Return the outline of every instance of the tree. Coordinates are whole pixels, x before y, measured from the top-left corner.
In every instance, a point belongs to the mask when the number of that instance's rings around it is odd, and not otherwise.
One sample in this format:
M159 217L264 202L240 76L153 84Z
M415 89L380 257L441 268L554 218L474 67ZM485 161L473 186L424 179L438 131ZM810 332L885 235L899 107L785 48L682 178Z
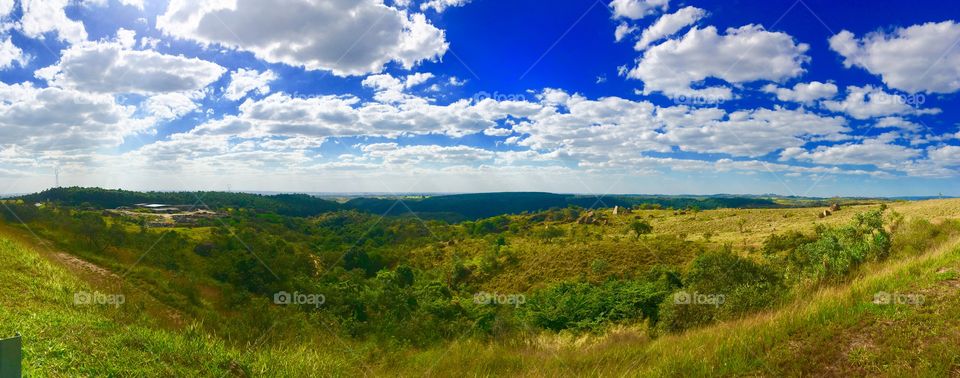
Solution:
M653 231L653 227L645 220L634 220L630 225L630 229L635 232L637 239L642 235L648 234Z

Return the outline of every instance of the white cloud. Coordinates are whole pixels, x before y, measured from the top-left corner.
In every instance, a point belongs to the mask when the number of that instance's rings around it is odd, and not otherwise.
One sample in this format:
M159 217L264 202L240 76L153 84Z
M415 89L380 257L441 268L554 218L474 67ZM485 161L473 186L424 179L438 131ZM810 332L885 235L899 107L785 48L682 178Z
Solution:
M487 161L494 158L495 152L475 147L462 146L417 145L400 147L395 143L380 143L362 146L362 150L366 156L376 159L380 159L387 165L424 165L447 164L474 164L480 161Z
M51 32L56 33L58 40L74 43L78 43L87 39L87 34L82 22L68 18L64 8L69 5L69 0L21 0L20 3L23 14L20 21L20 30L26 35L33 38L43 38L45 34Z
M123 28L119 28L116 33L116 40L122 47L126 49L130 49L134 47L136 43L136 31Z
M652 25L643 31L640 39L634 46L635 50L640 51L644 50L654 42L673 35L685 27L693 24L706 16L706 11L695 7L689 6L679 10L674 13L665 15L661 17Z
M434 9L438 14L446 10L446 8L456 7L460 7L468 4L471 0L430 0L421 4L420 7L421 11L425 11L429 9Z
M955 45L960 38L960 25L951 20L938 23L928 23L897 29L889 33L879 32L870 33L859 39L852 33L845 30L830 38L830 47L845 58L844 65L848 67L855 66L861 67L874 74L879 75L887 86L913 93L921 92L934 93L951 93L960 89L960 51Z
M120 144L125 136L143 130L148 124L141 120L131 119L136 108L117 104L112 96L82 92L57 88L35 88L30 83L10 85L0 82L0 146L15 145L37 152L52 153L59 151L90 150L105 147L113 147Z
M939 108L920 109L919 107L925 100L924 95L901 95L888 93L879 88L868 85L863 87L847 86L847 97L842 101L822 101L823 106L832 111L845 113L857 119L867 119L877 117L895 115L911 115L934 114L941 113Z
M198 2L187 0L172 0L165 13L157 18L157 27L169 35L197 41L204 44L216 44L251 52L267 62L301 66L308 70L331 70L336 76L359 75L380 72L388 62L397 62L410 69L421 61L437 59L445 53L448 46L443 31L430 24L422 13L412 13L386 6L374 0L334 0L318 2L287 0L272 2L249 0Z
M224 93L224 97L230 100L235 101L244 97L253 90L259 94L263 95L270 92L269 82L276 80L277 76L273 71L269 70L261 72L251 69L240 68L230 74L230 83Z
M162 119L176 119L195 110L199 107L194 100L197 95L192 95L181 93L163 93L148 98L142 106L149 113Z
M680 121L668 122L666 138L674 145L685 151L717 153L725 153L736 156L762 156L782 149L801 146L811 141L836 140L849 139L843 134L850 131L843 117L825 117L802 110L770 109L741 110L731 113L724 119L707 120L690 118L681 114Z
M144 0L118 0L119 3L126 6L131 6L143 10L144 8ZM84 0L84 5L91 5L96 6L105 7L109 5L110 0Z
M14 44L9 36L6 36L4 40L0 40L0 69L4 69L12 67L15 64L22 67L26 65L30 60L29 56L25 55L21 49Z
M914 132L921 131L921 126L916 123L906 120L900 117L885 117L878 120L875 124L875 128L881 129L890 128L895 128L900 129L906 131Z
M771 84L764 86L762 90L767 93L775 94L778 100L786 102L796 102L808 104L812 104L816 100L833 98L837 94L838 90L837 86L832 83L824 83L816 81L806 83L797 83L791 88L784 88Z
M947 145L929 149L927 152L929 160L939 166L947 167L948 166L960 166L960 146L953 146Z
M433 73L416 73L407 76L401 79L396 78L388 74L371 75L364 79L361 84L366 87L374 89L375 93L374 98L380 102L389 103L394 103L411 100L423 102L422 98L406 94L406 90L424 83L433 78Z
M715 27L711 26L701 29L694 27L681 38L668 41L647 49L634 68L629 71L628 77L642 80L644 84L643 93L663 92L668 95L702 96L720 99L732 98L732 91L726 87L715 87L692 89L692 85L708 78L717 78L735 84L761 80L780 81L800 75L805 71L802 65L810 59L805 53L810 46L802 43L795 43L790 35L780 32L768 32L758 25L748 25L735 29L728 29L724 35L719 35Z
M636 31L638 29L634 26L632 26L625 22L622 22L616 27L615 32L615 42L619 42L626 36Z
M16 5L14 0L0 0L0 17L6 17L11 14L14 9L15 5Z
M125 48L118 42L101 42L78 43L63 52L60 60L57 64L38 70L36 76L45 80L51 85L66 88L102 93L128 93L151 94L199 90L214 82L225 72L224 68L214 63L195 58L162 54L154 51L146 50L133 50Z
M820 146L808 152L800 148L792 148L785 151L781 156L784 159L805 160L824 165L870 165L891 167L901 162L916 158L920 155L920 151L911 148L890 143L882 138L864 140L862 143L850 143L828 146Z
M659 12L666 11L669 5L669 0L613 0L608 4L613 10L613 18L625 18L635 20L641 19L645 17Z

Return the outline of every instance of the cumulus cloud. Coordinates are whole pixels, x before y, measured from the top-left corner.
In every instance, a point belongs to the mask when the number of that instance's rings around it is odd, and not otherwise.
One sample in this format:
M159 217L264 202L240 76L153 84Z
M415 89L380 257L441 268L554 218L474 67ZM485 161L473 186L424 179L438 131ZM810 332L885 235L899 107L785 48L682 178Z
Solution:
M654 42L673 35L685 27L693 24L706 16L706 11L695 7L689 6L679 10L674 13L665 15L661 17L652 25L643 31L639 40L634 47L636 51L642 51L646 49Z
M380 102L389 103L395 103L405 101L413 101L422 102L426 101L422 98L405 93L408 89L422 84L433 78L433 74L429 73L415 73L402 78L396 78L388 74L371 75L364 79L361 84L366 87L374 89L375 93L374 98Z
M811 59L804 54L810 46L802 43L796 43L790 35L780 32L768 32L758 25L748 25L729 29L721 36L713 25L702 29L694 27L681 38L670 40L648 49L638 61L637 65L627 73L628 77L644 81L643 94L661 92L667 95L703 96L720 99L732 99L732 91L726 87L714 87L695 89L691 86L708 78L716 78L735 84L761 80L780 81L798 76L804 72L802 65Z
M206 44L216 44L251 52L264 61L303 67L308 70L329 70L339 76L358 75L380 72L388 62L397 62L406 68L411 68L421 61L437 59L445 53L448 46L443 31L430 24L422 13L413 13L386 6L375 0L336 0L317 2L286 0L275 2L248 0L201 2L186 0L172 0L165 13L157 17L157 27L169 35Z
M687 117L667 129L666 137L673 144L685 151L723 153L738 156L763 156L781 149L801 146L811 141L843 140L849 138L843 134L850 131L843 117L825 117L803 110L791 110L779 108L771 109L761 109L735 111L727 115L725 119L716 119L707 123L693 122Z
M14 44L9 36L7 36L0 40L0 69L4 69L12 67L15 64L22 67L28 63L29 57L25 55L21 49Z
M890 167L898 163L919 157L921 152L912 148L891 143L884 137L866 140L860 143L849 143L826 146L820 146L811 151L807 151L801 148L791 148L784 151L781 155L782 159L804 160L826 165L870 165Z
M906 120L900 117L883 117L876 121L874 128L881 129L893 128L900 129L906 131L914 132L921 131L921 126L916 123Z
M808 104L812 104L816 100L832 98L838 93L838 87L832 83L824 83L816 81L806 83L797 83L791 88L785 88L770 84L764 86L762 90L767 93L775 94L778 100L788 102L796 102Z
M929 160L936 165L944 167L960 167L960 146L954 146L946 145L941 147L930 148L927 152Z
M919 108L926 99L921 95L901 95L888 93L877 87L868 85L863 87L853 86L847 86L847 97L841 101L822 101L823 106L832 111L845 113L857 119L867 119L877 117L895 115L911 115L934 114L940 113L940 109L935 108L923 109Z
M951 20L938 23L928 23L897 29L889 33L879 32L870 33L859 39L851 32L844 30L829 39L830 47L845 58L844 63L846 67L858 66L875 75L879 75L887 86L912 93L922 92L933 93L951 93L960 89L960 49L955 48L955 42L960 39L960 25Z
M37 88L28 83L10 85L0 82L0 146L15 145L36 152L88 150L119 145L125 136L141 131L147 124L140 120L132 119L135 107L116 104L112 96L58 88Z
M46 33L55 33L58 40L73 43L78 43L87 39L87 33L82 22L70 19L66 14L65 9L69 4L69 0L21 0L22 17L19 23L21 32L32 38L43 38Z
M224 97L230 100L235 101L239 100L252 91L261 94L266 94L270 92L269 82L276 80L277 76L273 71L269 70L261 72L251 69L240 68L230 73L230 83L224 93Z
M120 42L106 41L78 43L63 51L59 63L37 70L36 76L45 80L51 85L60 87L100 93L127 93L150 94L199 90L214 82L225 72L224 68L214 63L195 58L163 54L148 50L132 50L123 46Z
M142 107L149 113L161 119L175 119L194 111L199 107L194 100L199 94L171 93L163 93L151 97L146 100Z
M669 0L613 0L609 3L609 7L613 9L613 18L625 18L635 20L641 19L659 12L667 11L669 4Z

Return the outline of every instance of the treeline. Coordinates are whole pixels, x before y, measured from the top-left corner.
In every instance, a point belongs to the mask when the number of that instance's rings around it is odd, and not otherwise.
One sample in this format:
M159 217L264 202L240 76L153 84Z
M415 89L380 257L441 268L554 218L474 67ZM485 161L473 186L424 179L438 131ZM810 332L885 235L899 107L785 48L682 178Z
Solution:
M687 209L746 208L767 208L780 206L773 201L765 198L726 196L692 197L623 195L598 197L594 196L530 192L483 193L435 196L418 198L382 198L355 198L343 204L305 194L279 194L267 195L248 193L205 191L195 192L141 192L95 188L68 187L49 189L41 192L14 198L22 200L27 203L50 202L66 206L105 209L142 203L157 203L173 205L192 205L198 208L208 207L215 210L229 208L242 208L288 216L309 217L332 211L352 209L379 215L398 216L410 216L411 211L421 218L443 220L452 223L487 218L499 215L527 213L572 207L587 208L631 207Z
M456 220L474 220L506 214L518 214L526 212L535 212L557 208L577 207L584 208L634 207L686 209L693 208L704 210L722 208L770 208L782 207L772 200L765 198L726 196L692 197L622 195L598 196L528 192L508 192L447 195L422 198L406 199L400 205L395 198L356 198L345 203L348 207L377 214L404 215L412 211L425 218L440 219L450 219L450 215L454 214Z
M142 192L94 188L66 187L64 188L53 188L37 193L15 198L20 199L27 203L50 202L73 207L87 207L101 209L113 208L141 203L156 203L172 205L191 205L199 209L208 207L212 209L239 208L252 209L262 212L291 216L311 216L340 209L339 203L304 194L286 194L266 195L246 193L202 191L198 192Z

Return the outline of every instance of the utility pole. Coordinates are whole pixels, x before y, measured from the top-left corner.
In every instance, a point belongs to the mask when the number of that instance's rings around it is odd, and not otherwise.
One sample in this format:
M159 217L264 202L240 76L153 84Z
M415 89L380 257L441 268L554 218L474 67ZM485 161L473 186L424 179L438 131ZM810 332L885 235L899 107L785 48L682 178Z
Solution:
M60 168L58 164L55 168L55 188L59 188L60 186L59 180Z

